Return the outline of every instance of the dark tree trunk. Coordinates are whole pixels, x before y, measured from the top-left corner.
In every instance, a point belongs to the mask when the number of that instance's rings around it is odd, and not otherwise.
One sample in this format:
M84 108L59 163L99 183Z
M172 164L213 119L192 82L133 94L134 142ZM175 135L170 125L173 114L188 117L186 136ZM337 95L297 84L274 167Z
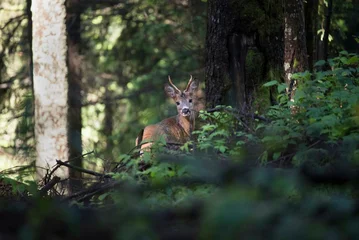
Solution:
M317 49L318 44L317 43L319 38L317 33L319 28L319 12L318 14L319 8L319 0L313 0L313 7L312 14L313 20L313 64L318 61L318 47Z
M234 33L234 34L230 36L229 43L229 71L232 82L232 88L233 92L232 94L234 102L230 103L236 107L242 108L245 107L245 103L247 102L247 92L248 88L246 85L246 72L245 67L248 48L248 41L251 41L246 36L242 34L238 34Z
M33 90L33 65L32 46L32 17L31 6L32 0L27 0L26 7L26 12L28 21L27 28L28 39L29 49L29 53L28 51L29 57L29 76L32 86L32 92Z
M310 71L313 71L313 66L316 61L317 61L316 52L317 24L319 23L317 22L318 16L318 0L308 0L305 5L305 18L306 42L307 48L308 62L308 66Z
M112 138L113 130L113 125L114 107L111 101L111 93L107 88L105 94L105 99L104 103L105 107L104 112L105 112L103 129L103 133L106 138L105 158L106 162L105 163L105 170L111 170L111 166L110 164L113 159L113 153L114 143Z
M284 23L275 29L268 33L260 39L258 39L257 46L260 51L264 56L263 73L264 83L272 80L283 81L284 79L284 71L283 67L284 57ZM274 96L277 92L276 88L272 87L274 88L270 88L270 102L272 106L277 104Z
M78 0L68 1L67 10L67 23L68 45L68 69L69 67L68 80L69 87L68 96L69 104L68 115L69 155L70 163L76 166L82 167L82 140L81 136L82 126L81 108L82 104L81 85L82 74L81 67L81 58L80 54L81 38L81 11L83 10L78 7ZM70 182L69 182L71 191L78 190L81 186L81 172L70 170Z
M248 37L240 31L240 28L236 27L239 23L239 14L233 11L230 0L210 0L208 3L207 34L206 41L206 68L205 72L206 94L206 101L207 107L213 107L222 104L226 104L241 108L246 105L248 86L246 86L246 79L245 66L248 47L249 42L252 42L252 38Z
M332 12L332 0L328 0L328 5L325 17L324 35L323 38L323 59L326 60L328 59L328 40L330 29L331 18Z
M308 63L306 41L305 27L304 12L303 0L286 0L285 3L285 9L284 18L285 22L284 39L284 61L285 81L288 85L288 94L291 100L294 95L297 83L291 78L292 74L296 72L300 72L304 71L308 69Z
M205 68L206 101L207 107L211 108L224 103L224 99L231 85L230 77L228 72L229 68L229 60L228 39L230 35L231 27L230 28L231 22L229 10L229 0L209 0L207 4L208 4L206 47L206 70Z

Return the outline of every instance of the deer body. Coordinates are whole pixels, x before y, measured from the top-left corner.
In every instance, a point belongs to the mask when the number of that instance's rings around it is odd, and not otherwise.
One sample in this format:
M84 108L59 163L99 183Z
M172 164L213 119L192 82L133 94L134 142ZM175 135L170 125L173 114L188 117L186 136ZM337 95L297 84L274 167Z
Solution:
M150 125L145 127L136 140L136 145L139 145L141 141L154 141L160 138L160 137L164 137L167 143L183 144L189 140L194 127L194 123L196 115L194 108L195 100L195 94L194 94L197 89L198 85L197 81L193 81L192 75L185 90L181 91L174 85L169 76L169 81L171 85L166 85L165 90L168 96L172 98L175 102L177 106L178 115L165 119L160 122L156 124ZM141 145L141 149L149 148L152 144L151 142Z

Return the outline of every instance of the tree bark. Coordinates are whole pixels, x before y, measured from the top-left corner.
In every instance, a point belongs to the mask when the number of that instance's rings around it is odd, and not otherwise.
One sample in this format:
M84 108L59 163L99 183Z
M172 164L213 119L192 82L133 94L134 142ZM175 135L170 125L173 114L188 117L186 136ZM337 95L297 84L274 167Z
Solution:
M33 44L34 84L35 112L35 132L37 159L36 161L38 178L42 179L46 173L46 169L55 165L57 159L64 161L69 160L68 137L67 127L68 125L68 87L67 78L68 70L66 62L67 49L66 42L66 30L65 19L66 15L65 4L65 0L53 0L49 1L37 0L33 0L32 5L33 35L32 44ZM62 178L68 178L68 168L60 168L56 171L56 175Z
M106 138L105 159L105 170L107 170L111 171L111 163L113 159L113 153L114 143L112 138L114 125L113 122L114 111L114 107L111 101L111 97L112 95L110 90L106 89L105 94L105 98L104 103L105 107L104 112L105 112L103 129L103 133ZM109 85L108 83L107 86Z
M209 0L207 4L208 9L207 16L207 25L206 48L206 58L205 81L206 88L205 90L207 108L211 108L224 103L224 98L231 85L230 77L228 72L229 64L229 52L227 46L231 28L230 30L229 7L229 0Z
M332 11L332 0L328 0L328 5L325 17L324 35L323 38L323 60L327 61L328 57L328 52L329 36L331 19Z
M247 53L249 42L252 44L253 39L242 32L238 26L239 18L239 13L233 10L232 1L228 0L210 0L208 3L207 34L206 39L206 67L205 72L206 94L206 101L207 107L212 108L217 105L226 104L231 105L235 107L242 108L247 104L248 88L246 82L246 74L245 69Z
M287 0L284 4L285 8L284 9L285 13L284 14L285 27L284 32L284 63L285 81L288 86L288 94L290 99L293 99L297 83L292 78L292 74L296 72L300 72L304 71L308 69L308 63L306 41L305 27L304 12L303 0Z
M69 87L68 96L68 133L69 139L68 143L69 153L69 159L71 160L71 164L78 167L82 167L82 140L81 136L82 128L82 118L81 114L82 100L81 86L82 76L81 64L82 60L80 53L81 39L81 18L82 8L79 7L79 0L71 0L67 2L67 16L66 16L68 40L68 67L69 71L68 76L68 83ZM71 192L81 188L81 172L70 169L70 178L69 182Z
M261 38L257 38L257 46L260 51L263 55L264 59L263 70L263 77L266 82L273 80L282 81L284 80L284 71L283 67L284 57L284 20L282 25L278 25L276 29L274 29ZM273 87L274 88L270 88L270 101L271 105L276 105L277 103L275 99L275 96L277 92L277 89Z
M249 99L248 98L250 93L249 88L246 81L246 58L248 50L248 43L252 41L252 39L242 34L233 33L230 37L228 46L229 50L229 71L232 82L233 94L235 102L231 102L231 106L232 105L240 109L245 108L247 103Z
M32 15L31 8L32 0L27 0L26 5L26 12L28 20L27 26L27 30L28 38L27 38L29 45L29 77L31 82L32 88L32 93L33 91L33 64L32 45L32 24L33 26L32 19Z
M316 44L317 33L318 15L318 7L319 1L317 0L308 0L305 5L305 20L306 42L307 47L308 63L308 69L313 72L313 66L316 61L317 61Z

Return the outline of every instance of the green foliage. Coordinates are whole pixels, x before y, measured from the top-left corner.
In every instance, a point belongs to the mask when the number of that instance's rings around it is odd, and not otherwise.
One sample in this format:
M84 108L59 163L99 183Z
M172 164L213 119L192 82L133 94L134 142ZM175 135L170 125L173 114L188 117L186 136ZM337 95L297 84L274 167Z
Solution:
M275 80L265 83L263 87L276 87L278 92L278 99L279 105L271 106L262 118L249 119L256 114L245 113L225 106L217 106L217 111L209 112L201 111L200 116L201 121L205 122L200 129L192 132L196 139L193 143L196 150L208 154L219 154L221 158L239 160L247 158L249 153L247 149L256 149L255 159L263 164L279 162L283 164L298 165L308 160L316 161L325 165L341 158L354 162L358 161L357 151L359 140L358 117L359 95L359 60L358 55L342 51L338 57L328 60L331 69L312 73L306 72L293 74L293 78L297 81L298 85L295 96L293 101L288 101L288 96L286 90L287 86ZM327 63L320 60L315 66L320 67ZM181 148L188 151L188 144Z
M320 221L315 220L318 207L327 206L330 210L340 202L351 204L356 191L350 186L342 189L330 187L313 187L302 181L297 170L288 172L266 170L261 168L251 171L246 170L237 172L237 165L231 167L231 163L243 163L282 166L301 166L309 161L312 171L324 172L332 168L343 169L349 164L357 165L359 161L358 153L359 133L358 125L359 121L358 110L359 101L358 56L344 51L338 57L328 60L332 69L324 71L297 73L293 75L298 84L294 101L288 101L286 85L274 80L264 84L264 87L277 87L279 105L271 106L264 116L240 111L227 106L218 106L210 111L201 111L199 116L202 123L201 127L193 132L193 140L183 145L179 151L170 148L163 139L154 142L150 151L146 151L139 157L135 158L131 155L120 155L120 165L126 166L126 171L119 171L112 174L115 180L125 182L136 189L139 184L142 194L138 196L128 195L115 191L104 194L93 200L93 204L104 204L109 201L122 206L130 201L134 202L144 208L154 209L189 204L194 200L202 200L206 206L203 217L205 227L200 231L204 238L226 238L238 234L251 235L255 229L262 229L257 233L259 238L271 221L279 215L278 227L271 232L274 236L286 236L287 220L298 223L297 230L305 228L310 236L320 236L327 234L329 229L326 220ZM327 214L348 214L342 224L348 224L353 209L349 207ZM229 226L228 235L223 235L223 226ZM306 216L311 219L308 225L301 220ZM247 228L240 228L237 223L249 224ZM315 232L311 224L321 228L319 232ZM322 67L325 62L318 62L315 66ZM139 149L133 152L138 155ZM298 208L304 210L296 212Z
M255 143L257 139L254 136L250 126L246 125L249 123L243 118L241 118L240 112L228 106L217 106L218 111L210 113L203 111L200 114L200 118L207 123L198 130L193 132L197 139L196 148L207 153L215 154L217 153L221 155L225 158L230 157L234 157L233 159L238 160L243 157L241 153L246 142L250 141Z
M206 17L205 10L205 3L199 2L192 6L190 11L186 6L178 2L156 1L135 1L129 3L116 5L109 14L106 9L100 9L95 11L89 7L82 16L84 27L82 34L87 50L85 54L88 71L84 72L86 79L93 79L88 86L95 86L88 89L88 92L100 98L104 97L105 89L111 87L110 98L121 96L126 97L112 106L120 111L114 111L111 117L115 119L112 134L113 144L120 147L113 149L113 161L119 155L128 151L134 146L134 140L140 129L149 124L158 122L164 118L175 114L175 108L166 98L162 88L167 81L167 76L171 75L176 84L182 87L184 82L188 80L188 73L202 68L204 60L202 52L204 48L205 30L204 26ZM102 143L107 140L109 136L99 134L99 138L91 140L87 145L94 144L100 147L99 152L107 147ZM94 114L86 114L84 120L93 118ZM85 113L91 111L91 107L82 109ZM109 75L110 79L102 78L103 73ZM94 124L86 124L86 128L91 128ZM98 114L97 121L101 121L102 116ZM100 130L95 128L89 131L95 132ZM107 110L101 109L102 114ZM196 76L202 80L201 76Z
M22 206L16 206L24 216L25 226L15 225L22 239L62 238L51 234L61 231L62 237L69 240L72 233L82 240L94 236L93 229L99 227L102 234L111 232L119 239L136 239L144 237L151 239L178 237L178 233L199 232L199 236L182 237L210 239L257 238L287 239L320 238L350 239L358 236L358 220L355 196L356 182L340 187L307 184L314 179L300 179L302 170L247 169L233 163L261 164L267 166L300 166L307 161L311 161L311 169L322 171L337 167L334 162L356 167L359 163L359 85L359 56L342 51L338 57L314 64L318 69L330 66L330 70L293 74L298 83L294 102L288 101L287 88L276 76L262 87L278 90L278 105L271 106L263 117L255 111L240 111L227 106L218 106L217 111L200 113L204 125L193 133L193 140L183 145L180 151L167 149L163 139L154 144L152 150L137 158L139 150L124 155L134 144L134 137L144 125L156 122L174 113L175 109L161 95L168 73L181 85L189 74L202 68L205 30L205 4L192 3L191 8L183 1L135 0L107 8L100 5L86 7L81 17L84 65L83 89L88 101L98 101L97 105L83 107L83 136L85 148L96 148L100 153L110 150L109 160L117 162L120 167L111 174L117 190L99 193L86 204L104 208L115 207L104 214L100 212L82 215L81 211L38 197L28 211ZM0 60L1 82L14 81L13 93L5 95L11 103L4 105L11 119L18 119L14 128L16 135L14 143L6 143L6 147L13 145L17 149L33 145L32 106L29 87L21 88L27 69L18 66L19 59L14 62L11 58L17 50L24 55L23 62L27 62L29 55L21 42L26 38L26 30L23 23L6 47ZM247 33L258 32L260 41L281 31L282 9L279 1L262 1L259 7L258 1L230 1L234 11L240 15L239 28ZM355 8L351 1L338 4L333 20L333 40L329 45L337 51L347 45L354 49L359 45L345 42L359 39L347 29L357 26ZM248 79L261 79L261 57L249 50L247 61L249 72ZM32 180L27 187L12 180L4 180L16 192L28 192L37 197L37 188ZM113 123L111 137L99 131L106 114L110 114ZM24 17L14 21L3 31L12 30ZM261 105L266 96L259 92L256 104ZM185 213L188 206L195 208L188 217ZM9 210L8 205L0 205L0 211ZM91 226L83 229L82 225L94 220ZM9 71L16 61L16 73ZM253 81L252 87L258 87L259 81ZM104 100L108 98L112 101L105 106Z
M265 86L270 86L277 85L280 93L278 99L281 105L271 107L267 115L273 121L268 125L259 125L256 129L262 131L262 142L273 152L282 154L290 148L296 164L300 163L315 156L320 159L327 158L333 160L338 156L333 152L342 151L350 145L356 145L359 136L357 111L359 102L359 76L358 72L359 60L357 55L342 51L339 57L328 60L331 70L319 71L312 73L306 72L293 74L293 78L297 80L298 84L295 95L294 101L288 101L288 97L281 84L275 81L268 82ZM320 61L314 66L321 67L327 62ZM343 144L345 139L350 139L348 144ZM353 146L350 152L353 155ZM352 155L349 159L354 160Z

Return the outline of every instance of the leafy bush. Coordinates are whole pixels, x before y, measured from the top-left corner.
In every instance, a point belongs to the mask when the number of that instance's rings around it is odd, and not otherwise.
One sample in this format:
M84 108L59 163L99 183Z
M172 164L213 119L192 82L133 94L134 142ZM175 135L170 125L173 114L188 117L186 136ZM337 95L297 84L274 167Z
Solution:
M198 137L197 145L199 150L214 150L232 159L247 158L248 145L258 151L257 160L263 164L276 162L285 165L298 165L307 160L317 160L322 163L327 163L339 158L344 158L350 161L358 162L359 124L359 56L342 51L340 56L329 60L330 70L298 73L293 75L293 79L297 81L298 87L295 91L295 98L289 102L286 84L273 80L263 85L269 87L277 86L279 105L271 106L263 117L254 114L241 112L225 106L218 106L216 112L202 112L200 117L207 122L200 130L194 132ZM320 61L315 65L319 68L325 65L325 61Z
M137 150L129 154L120 156L121 160L114 172L110 181L103 181L99 187L88 193L79 202L100 208L90 211L86 208L74 206L70 209L55 202L44 201L39 195L30 209L23 204L20 212L14 208L0 207L0 213L7 214L14 212L27 221L13 222L19 231L0 230L13 236L32 236L34 240L44 234L62 239L88 236L85 225L90 226L92 234L104 232L114 239L141 238L145 236L149 239L231 239L235 238L254 239L309 239L327 238L342 239L352 239L358 236L358 220L357 187L359 176L357 168L359 160L359 56L343 52L339 57L329 60L330 70L299 73L292 75L298 83L294 100L289 102L285 85L274 81L266 83L264 87L277 86L279 105L271 106L263 116L254 113L242 112L227 106L220 106L200 113L200 117L204 124L193 133L193 140L181 147L181 151L166 148L165 141L159 141L150 152L145 152L140 158ZM84 222L72 221L85 216L93 216ZM67 230L60 236L57 231L58 225ZM267 168L273 166L291 166L287 169ZM55 221L51 228L42 222ZM315 65L321 67L326 63L321 61ZM37 208L42 214L35 214ZM92 199L86 203L84 199Z

